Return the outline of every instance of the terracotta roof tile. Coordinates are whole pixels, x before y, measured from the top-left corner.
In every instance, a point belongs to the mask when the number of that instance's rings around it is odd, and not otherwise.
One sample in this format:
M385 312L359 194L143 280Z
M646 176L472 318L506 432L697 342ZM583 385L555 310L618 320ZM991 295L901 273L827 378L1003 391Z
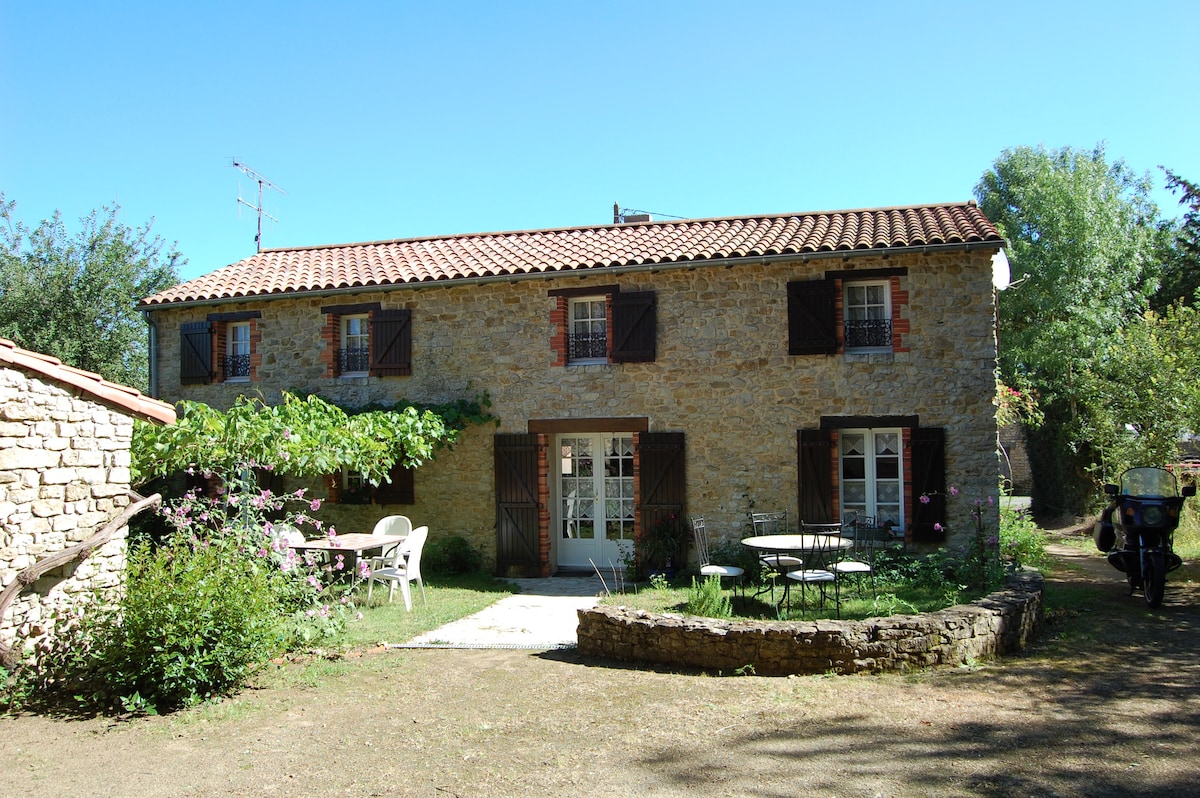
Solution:
M172 405L144 396L136 389L104 380L101 375L62 364L59 359L18 347L12 340L0 338L0 362L28 371L36 372L55 381L67 384L79 389L105 404L116 405L131 415L168 424L175 423L176 411Z
M993 243L1002 247L1003 239L974 203L952 204L775 215L682 220L556 229L472 234L268 250L142 300L141 307L328 290L633 266L841 251L863 253L925 246Z

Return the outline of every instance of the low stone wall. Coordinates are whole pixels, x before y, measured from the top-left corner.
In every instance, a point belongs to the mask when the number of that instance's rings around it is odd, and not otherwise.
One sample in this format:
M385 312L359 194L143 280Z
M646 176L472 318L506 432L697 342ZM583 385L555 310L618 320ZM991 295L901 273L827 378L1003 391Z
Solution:
M602 606L579 611L578 644L581 654L626 661L660 664L728 673L750 666L756 675L774 675L908 671L982 660L1023 648L1038 632L1043 620L1043 578L1037 571L1025 571L1010 577L1005 589L970 604L955 606L939 612L853 621L824 620L809 622L722 621L717 619L651 613L619 607Z

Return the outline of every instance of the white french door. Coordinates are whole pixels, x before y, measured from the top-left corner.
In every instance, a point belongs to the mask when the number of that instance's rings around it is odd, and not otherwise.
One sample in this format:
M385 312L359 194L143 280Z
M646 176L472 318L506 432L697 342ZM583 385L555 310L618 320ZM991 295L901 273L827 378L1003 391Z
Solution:
M839 431L839 458L841 511L844 516L854 511L861 517L874 517L879 526L890 520L898 528L904 529L903 516L902 431L898 429L849 429Z
M554 449L557 453L556 508L555 527L558 531L557 562L560 567L608 568L621 566L624 552L632 549L634 529L633 435L617 433L571 434L558 435Z

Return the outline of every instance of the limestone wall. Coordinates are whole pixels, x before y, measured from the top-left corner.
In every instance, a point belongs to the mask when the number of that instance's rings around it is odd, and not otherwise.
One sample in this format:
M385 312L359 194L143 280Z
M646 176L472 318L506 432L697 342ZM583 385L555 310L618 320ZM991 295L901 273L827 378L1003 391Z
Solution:
M18 573L38 560L88 538L129 503L131 418L17 369L4 368L0 370L0 589L15 581ZM125 562L126 534L124 530L78 565L69 565L47 574L19 596L0 623L0 643L28 642L47 631L52 611L73 607L83 596L106 593L120 586Z
M878 673L888 671L906 671L956 665L990 658L1025 647L1039 631L1043 620L1043 580L1040 574L1029 570L1011 578L1006 589L975 602L934 613L852 621L778 622L729 622L712 619L659 614L608 606L579 610L578 645L581 654L624 661L660 664L731 674L748 666L758 675Z
M710 534L731 539L742 536L750 510L797 509L797 429L818 427L823 415L918 415L923 426L945 428L947 483L971 498L995 495L999 464L993 395L996 360L990 251L948 253L660 269L619 274L609 272L470 284L432 282L389 290L345 291L334 295L156 310L160 396L170 402L188 398L226 409L240 392L260 393L273 402L283 388L310 391L348 406L400 400L444 402L488 391L503 432L526 432L529 419L647 417L650 430L686 433L687 512L707 517ZM899 279L904 346L893 354L866 357L787 354L787 281L816 278L828 270L907 269ZM383 512L401 512L430 525L432 538L452 529L488 552L494 551L493 427L473 432L456 449L417 471L415 506L340 510L339 529L362 532ZM558 302L548 291L615 285L623 291L657 292L657 355L656 362L557 367L552 316ZM328 377L322 359L323 305L362 302L412 310L413 375L402 377ZM234 310L260 310L261 363L251 384L180 385L179 324ZM953 535L965 535L971 527L969 500L949 501L947 520Z

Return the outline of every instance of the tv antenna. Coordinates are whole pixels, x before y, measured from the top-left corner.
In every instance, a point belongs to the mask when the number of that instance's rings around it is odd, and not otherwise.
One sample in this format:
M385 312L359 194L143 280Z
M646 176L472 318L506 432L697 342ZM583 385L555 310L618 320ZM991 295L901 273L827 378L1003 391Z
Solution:
M262 252L262 217L264 216L278 223L278 219L265 212L263 208L263 191L264 187L273 189L286 196L286 192L246 165L238 161L235 156L232 160L232 166L239 169L258 184L258 191L257 206L244 200L240 195L240 188L238 200L239 205L244 205L257 212L257 233L255 238L256 246L256 252Z

